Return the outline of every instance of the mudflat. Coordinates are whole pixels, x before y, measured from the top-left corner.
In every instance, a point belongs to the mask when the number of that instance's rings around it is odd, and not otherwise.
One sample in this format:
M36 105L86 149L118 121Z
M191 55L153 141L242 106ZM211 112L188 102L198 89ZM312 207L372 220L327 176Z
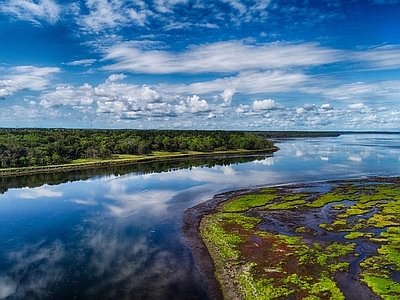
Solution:
M208 283L211 299L399 299L400 292L400 177L374 177L357 180L334 181L263 188L255 190L244 190L219 195L186 211L184 217L184 232L207 284Z

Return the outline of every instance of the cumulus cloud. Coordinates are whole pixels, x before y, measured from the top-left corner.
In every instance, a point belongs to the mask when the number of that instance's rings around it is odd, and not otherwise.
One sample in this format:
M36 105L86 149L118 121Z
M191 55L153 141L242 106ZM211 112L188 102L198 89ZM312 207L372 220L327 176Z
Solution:
M321 110L328 111L333 110L333 107L328 103L326 104L322 104L320 107Z
M180 101L179 105L176 106L176 108L177 112L182 113L188 112L193 113L209 112L210 111L210 107L206 100L200 100L200 97L196 95L191 96L193 97L187 97L186 101Z
M122 80L126 78L127 76L123 74L113 74L109 76L107 80L107 82L112 82Z
M317 109L316 105L307 103L306 103L301 107L297 107L296 109L296 113L298 114L302 114L307 112L316 111Z
M16 92L21 91L25 90L24 89L22 86L13 80L0 80L0 99L5 99L6 96L9 96Z
M151 89L147 86L143 86L141 92L141 100L146 101L144 102L151 103L159 102L163 99L162 98L156 91Z
M60 106L87 105L85 106L92 104L94 100L94 91L93 87L86 83L79 87L67 86L63 86L57 87L55 91L47 93L42 95L42 100L38 103L42 106L47 108Z
M350 104L347 106L351 109L359 110L364 109L367 107L363 104L365 103L353 103L355 104Z
M191 96L193 97L188 97L187 100L188 107L190 112L196 113L201 112L206 112L210 110L210 108L206 100L200 100L199 101L200 97L196 95Z
M250 106L241 104L239 104L239 105L236 109L235 111L237 112L235 113L242 114L250 110Z
M235 89L225 89L223 93L221 94L221 98L222 97L225 104L227 105L231 105L232 99L235 94Z
M0 10L4 13L13 15L22 20L26 20L39 25L42 20L52 24L56 23L59 20L62 9L55 1L51 0L40 0L36 1L30 0L7 0L0 6Z
M270 99L265 99L267 100L255 100L253 103L253 109L258 110L267 110L276 109L277 107L277 105L274 100Z

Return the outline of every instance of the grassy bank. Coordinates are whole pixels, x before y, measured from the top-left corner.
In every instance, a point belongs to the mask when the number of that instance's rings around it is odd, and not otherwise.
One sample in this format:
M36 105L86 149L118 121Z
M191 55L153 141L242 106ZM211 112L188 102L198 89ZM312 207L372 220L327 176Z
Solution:
M170 160L184 158L209 157L231 155L247 155L265 153L271 153L276 151L280 148L274 147L258 150L241 150L219 151L206 152L188 151L184 153L178 152L155 151L151 154L147 155L139 155L117 154L108 159L77 159L68 164L64 164L44 166L27 167L19 168L6 168L0 169L0 177L15 176L42 173L63 172L67 171L85 169L90 169L102 167L124 165L156 161Z

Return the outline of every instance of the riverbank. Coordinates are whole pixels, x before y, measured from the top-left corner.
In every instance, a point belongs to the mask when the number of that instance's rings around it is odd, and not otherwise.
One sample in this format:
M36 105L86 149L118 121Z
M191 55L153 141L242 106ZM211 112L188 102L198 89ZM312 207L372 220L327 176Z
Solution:
M292 297L298 299L306 297L333 297L337 299L376 299L390 295L400 296L399 282L396 276L400 271L399 255L392 249L397 248L399 212L394 208L400 205L400 179L395 177L375 177L361 180L334 181L314 184L283 186L228 193L217 195L212 199L187 210L184 215L184 234L213 296L217 295L219 299L240 299Z
M116 155L111 159L96 159L77 161L67 164L54 165L33 167L15 168L0 169L0 177L6 177L45 173L65 172L79 170L101 168L111 166L127 165L160 161L166 161L184 158L196 158L219 157L237 155L270 154L279 150L279 148L275 146L267 149L255 150L239 150L225 151L203 152L197 152L191 151L186 153L164 152L159 151L149 155Z
M215 207L237 195L240 195L250 191L248 190L241 191L237 191L219 194L215 195L212 199L198 204L186 210L183 216L183 232L188 245L192 252L196 263L207 287L208 287L209 299L218 300L223 300L224 298L220 284L215 277L215 269L214 262L200 234L200 223L204 216L210 215L217 212Z

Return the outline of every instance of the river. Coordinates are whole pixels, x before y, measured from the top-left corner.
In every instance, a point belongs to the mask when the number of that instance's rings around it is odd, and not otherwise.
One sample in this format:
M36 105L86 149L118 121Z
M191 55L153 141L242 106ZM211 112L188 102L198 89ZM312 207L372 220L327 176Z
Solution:
M206 288L182 233L182 215L187 208L211 198L215 194L235 190L290 183L366 177L371 175L398 176L400 169L400 134L345 134L338 137L289 139L276 141L279 151L269 156L255 156L243 158L221 158L213 160L197 160L127 166L118 168L50 175L25 176L1 180L0 209L0 299L207 299Z

